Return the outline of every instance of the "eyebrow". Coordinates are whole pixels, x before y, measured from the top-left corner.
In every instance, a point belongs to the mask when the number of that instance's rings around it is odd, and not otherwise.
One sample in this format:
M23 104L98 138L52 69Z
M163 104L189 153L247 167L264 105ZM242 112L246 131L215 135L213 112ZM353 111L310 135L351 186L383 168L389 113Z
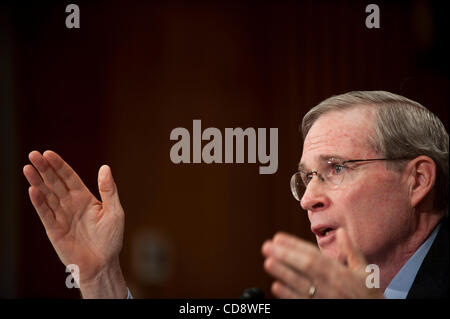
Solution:
M339 155L333 154L324 154L319 156L319 161L325 161L331 158L333 158L339 160L344 161L343 157ZM298 169L300 172L300 170L304 171L308 171L308 169L306 165L300 162L298 165Z

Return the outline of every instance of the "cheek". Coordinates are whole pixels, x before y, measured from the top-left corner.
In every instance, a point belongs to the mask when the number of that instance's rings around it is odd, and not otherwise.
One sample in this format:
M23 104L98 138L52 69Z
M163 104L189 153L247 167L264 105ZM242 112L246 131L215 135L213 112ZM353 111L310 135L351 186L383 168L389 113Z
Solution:
M378 249L380 249L389 241L393 239L404 221L404 216L401 216L400 212L405 210L405 198L403 190L397 179L380 175L374 175L367 179L365 183L358 182L357 187L354 183L351 188L343 189L340 195L339 206L343 225L347 230L352 241L365 253L372 253Z

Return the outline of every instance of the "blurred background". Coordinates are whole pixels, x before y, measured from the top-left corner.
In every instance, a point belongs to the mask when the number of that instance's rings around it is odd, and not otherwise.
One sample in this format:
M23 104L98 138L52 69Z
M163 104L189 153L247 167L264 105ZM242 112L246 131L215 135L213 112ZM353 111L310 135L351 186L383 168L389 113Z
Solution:
M77 172L94 194L98 196L97 173L102 164L111 165L126 216L125 234L121 262L127 283L136 298L236 298L248 287L258 286L269 296L272 279L263 271L262 242L282 230L314 242L307 217L290 193L289 182L300 158L302 150L299 123L309 109L329 96L353 90L386 90L404 95L423 104L439 116L448 130L449 91L446 11L443 2L409 1L376 1L380 9L380 29L365 28L367 1L160 1L3 1L0 5L0 112L1 139L0 180L0 298L80 298L79 291L65 287L66 272L48 240L44 229L28 197L28 184L22 173L29 151L50 149L59 153ZM173 164L168 156L173 143L168 137L173 128L184 127L192 131L192 119L202 119L202 128L215 127L224 132L226 127L279 128L278 171L272 175L259 175L258 164ZM80 29L66 29L66 5L76 3L80 9Z

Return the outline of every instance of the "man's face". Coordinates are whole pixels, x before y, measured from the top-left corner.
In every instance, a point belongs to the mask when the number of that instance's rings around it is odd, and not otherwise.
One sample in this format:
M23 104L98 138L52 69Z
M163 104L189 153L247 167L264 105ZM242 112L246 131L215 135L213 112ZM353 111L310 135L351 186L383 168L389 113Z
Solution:
M396 245L406 239L412 227L411 208L408 201L408 189L405 177L403 173L387 169L384 160L350 164L348 169L344 169L344 178L341 184L331 186L314 176L310 182L301 201L302 208L307 210L312 230L315 234L319 247L323 253L332 257L339 257L336 241L335 234L336 229L341 228L345 229L353 242L362 252L369 262L375 262ZM322 157L331 157L343 160L383 158L383 156L374 151L368 142L368 136L373 134L374 124L374 119L371 111L365 108L326 113L321 116L312 126L305 139L301 163L307 170L320 170Z

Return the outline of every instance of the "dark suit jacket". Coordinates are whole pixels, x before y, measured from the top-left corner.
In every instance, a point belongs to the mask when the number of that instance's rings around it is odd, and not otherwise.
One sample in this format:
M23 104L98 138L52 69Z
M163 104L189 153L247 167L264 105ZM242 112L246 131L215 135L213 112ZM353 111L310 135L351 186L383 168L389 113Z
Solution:
M449 282L449 230L448 219L446 216L442 221L441 227L420 268L418 272L411 288L407 296L407 299L430 298L448 298Z

